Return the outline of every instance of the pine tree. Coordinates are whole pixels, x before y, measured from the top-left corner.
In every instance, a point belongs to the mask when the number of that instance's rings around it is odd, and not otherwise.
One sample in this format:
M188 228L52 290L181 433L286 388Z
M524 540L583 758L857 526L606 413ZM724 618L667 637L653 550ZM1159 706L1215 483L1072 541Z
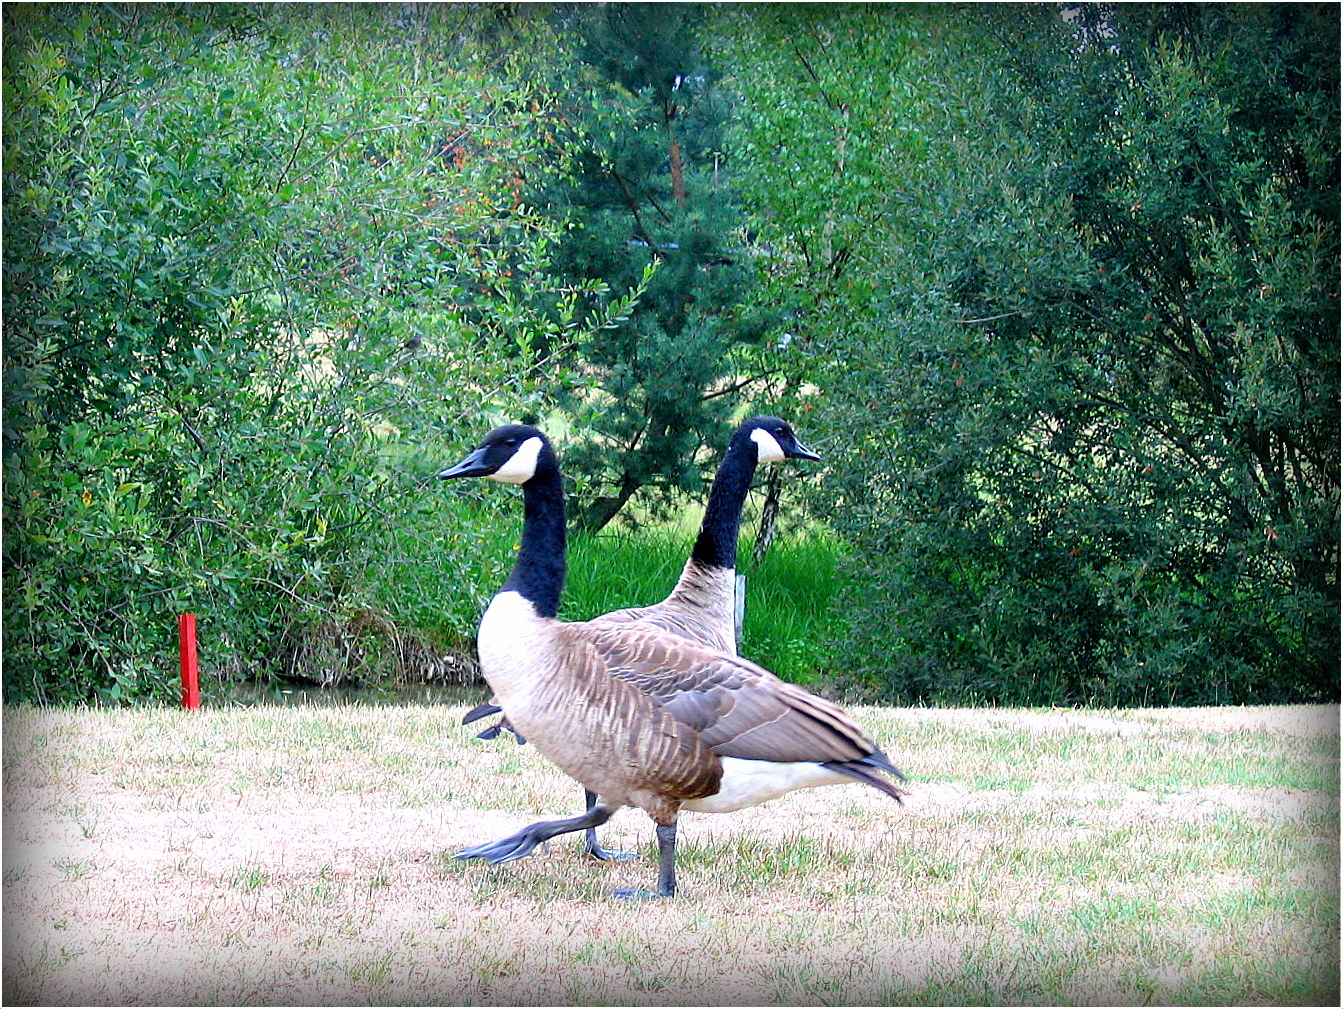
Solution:
M574 5L560 10L561 27L575 39L578 106L586 141L572 186L547 194L553 206L571 211L576 221L556 257L555 268L574 282L599 280L618 290L635 286L651 262L657 271L638 307L622 325L601 331L577 349L593 385L571 391L566 404L589 436L572 450L571 470L591 477L577 488L576 526L593 532L610 522L641 487L668 495L699 487L698 447L721 442L734 384L732 348L756 340L763 325L738 307L748 277L732 251L736 218L719 153L726 109L694 36L701 15L697 5L669 4Z

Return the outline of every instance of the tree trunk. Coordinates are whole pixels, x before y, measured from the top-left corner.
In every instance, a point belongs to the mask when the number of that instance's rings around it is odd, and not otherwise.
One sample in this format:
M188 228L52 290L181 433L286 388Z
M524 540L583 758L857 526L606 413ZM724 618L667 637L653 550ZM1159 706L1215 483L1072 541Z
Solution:
M775 466L770 468L767 480L766 494L752 552L751 566L753 570L759 567L771 545L777 522L782 486L782 474L779 467Z
M613 496L600 497L592 500L576 514L573 523L575 530L586 533L597 533L616 516L637 490L639 485L626 475L619 492Z
M673 124L669 121L667 127L670 140L670 169L674 196L679 207L685 208L687 196L683 176L681 152L679 142L674 130Z

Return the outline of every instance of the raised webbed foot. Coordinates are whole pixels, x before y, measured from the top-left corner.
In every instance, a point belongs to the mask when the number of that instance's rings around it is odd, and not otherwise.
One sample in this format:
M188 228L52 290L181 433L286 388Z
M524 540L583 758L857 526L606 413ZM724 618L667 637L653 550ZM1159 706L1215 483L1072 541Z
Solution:
M454 857L458 859L484 858L491 864L497 864L522 858L531 853L537 845L547 838L535 836L532 828L527 828L522 831L496 841L482 844L461 850Z
M459 859L484 858L491 864L497 864L522 858L531 853L537 845L561 834L591 828L605 823L612 816L612 810L601 806L596 806L580 816L567 819L534 823L513 834L499 840L471 847L458 852L455 857Z

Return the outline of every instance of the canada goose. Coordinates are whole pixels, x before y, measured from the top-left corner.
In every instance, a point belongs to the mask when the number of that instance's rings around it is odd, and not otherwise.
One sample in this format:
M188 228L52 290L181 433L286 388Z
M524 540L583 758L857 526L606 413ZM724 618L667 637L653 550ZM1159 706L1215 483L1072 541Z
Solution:
M659 604L611 611L588 622L590 626L606 627L637 622L655 626L730 655L737 654L734 612L736 558L742 511L757 466L790 459L818 460L820 456L802 444L786 421L770 416L758 416L741 423L734 431L711 486L701 527L690 555L672 592ZM595 828L587 829L583 850L597 859L608 860L633 857L627 853L604 848L597 842ZM500 712L496 697L466 713L463 724ZM503 730L516 731L506 718L480 733L480 738L493 739ZM585 795L586 809L591 809L597 798L590 790Z
M904 780L900 771L839 707L747 661L704 647L661 628L637 622L604 626L556 619L566 570L564 500L558 460L547 438L533 426L507 425L493 430L467 458L438 474L441 479L482 476L522 486L524 505L523 535L513 570L482 616L477 641L482 671L507 717L551 762L599 797L591 809L577 817L536 823L498 841L467 848L456 855L498 863L523 857L544 841L564 833L600 826L623 806L638 806L655 821L659 846L659 877L656 891L617 891L617 896L671 896L675 891L675 841L678 810L729 812L772 799L798 788L862 781L900 801L901 792L883 773Z
M820 456L802 444L786 421L764 415L744 422L735 430L711 486L702 524L690 555L672 592L660 604L619 610L597 617L591 623L606 626L639 622L659 627L729 655L737 655L734 609L736 555L743 507L757 466L792 459L819 460Z

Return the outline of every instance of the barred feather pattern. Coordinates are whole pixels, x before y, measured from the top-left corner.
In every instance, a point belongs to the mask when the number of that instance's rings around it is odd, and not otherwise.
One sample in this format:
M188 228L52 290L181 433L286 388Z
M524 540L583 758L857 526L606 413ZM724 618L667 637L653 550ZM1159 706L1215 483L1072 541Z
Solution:
M741 658L725 655L644 624L565 623L538 616L523 596L501 592L488 608L479 639L483 671L515 725L548 759L611 807L637 805L660 823L670 823L681 802L712 796L721 786L724 758L780 763L805 762L821 764L900 797L872 771L899 772L841 708Z
M672 593L662 602L644 607L634 607L610 612L587 622L587 626L598 628L618 628L642 624L664 630L728 655L737 655L734 617L735 569L707 565L692 557L688 560ZM499 712L501 705L497 695L467 715L464 724ZM516 728L506 716L487 731L491 739L501 731Z
M881 751L839 706L783 680L748 660L719 653L641 625L607 629L590 626L592 644L611 677L627 682L695 731L716 755L756 760L838 762L859 761Z
M552 763L602 799L607 807L640 806L659 823L671 823L680 801L710 795L718 790L722 773L721 762L693 728L679 720L630 683L611 677L587 632L587 625L539 619L528 629L515 622L507 632L482 635L482 669L517 728ZM545 669L536 666L536 655L544 655Z
M628 608L607 613L588 622L591 627L613 627L639 623L659 628L728 655L737 655L734 612L735 592L735 569L705 564L692 557L686 563L674 589L663 602L644 607Z

